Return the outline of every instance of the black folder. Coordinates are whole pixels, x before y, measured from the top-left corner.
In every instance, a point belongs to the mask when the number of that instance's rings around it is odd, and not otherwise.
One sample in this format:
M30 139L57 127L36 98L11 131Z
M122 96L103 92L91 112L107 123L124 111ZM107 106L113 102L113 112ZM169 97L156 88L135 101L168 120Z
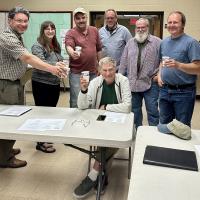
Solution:
M162 147L154 146L147 145L145 151L143 162L145 164L155 165L160 166L176 168L190 170L194 171L198 171L198 167L197 162L196 155L194 151L182 150L178 149L166 148Z

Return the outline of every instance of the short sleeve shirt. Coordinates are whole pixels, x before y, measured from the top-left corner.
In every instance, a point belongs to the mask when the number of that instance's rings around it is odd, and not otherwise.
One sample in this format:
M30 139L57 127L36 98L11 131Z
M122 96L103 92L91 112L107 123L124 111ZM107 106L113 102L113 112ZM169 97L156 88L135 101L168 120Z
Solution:
M65 45L67 46L71 46L74 50L76 45L82 47L81 51L80 58L74 61L71 57L70 60L70 67L72 72L75 73L79 73L82 71L89 71L93 73L97 73L97 52L101 51L101 42L99 36L98 31L96 27L88 26L87 29L87 33L86 35L79 31L76 27L68 31L65 38Z
M191 37L185 34L184 34L177 38L166 37L161 44L160 53L160 58L162 58L162 56L168 56L173 59L174 59L179 62L184 63L190 63L194 61L200 60L200 43ZM163 82L167 84L176 85L192 84L195 83L196 79L196 75L192 75L175 68L163 67L161 69L161 77Z
M9 28L1 33L0 34L0 79L6 79L13 80L20 79L24 74L27 68L27 64L23 63L19 58L21 56L25 53L28 53L28 51L23 45L22 41L20 41L20 35L10 28Z

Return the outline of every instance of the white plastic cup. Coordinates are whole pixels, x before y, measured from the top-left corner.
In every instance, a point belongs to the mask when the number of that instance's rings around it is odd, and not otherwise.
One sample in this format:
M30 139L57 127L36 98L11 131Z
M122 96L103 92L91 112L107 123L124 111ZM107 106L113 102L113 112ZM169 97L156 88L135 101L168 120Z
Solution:
M87 82L89 82L89 71L82 71L81 73L83 78L86 79Z
M64 67L65 70L67 75L69 74L70 70L70 68L68 67Z
M170 57L168 56L163 56L162 59L162 65L165 66L166 61L169 61L170 59Z
M66 78L66 77L69 73L70 70L69 65L69 60L68 59L64 59L62 62L65 64L64 71L65 69L66 76L61 75L63 76L60 78Z
M69 68L69 60L68 59L64 59L63 62L63 63L66 65L64 66Z
M76 45L75 50L78 54L80 56L82 48L81 46L77 46Z

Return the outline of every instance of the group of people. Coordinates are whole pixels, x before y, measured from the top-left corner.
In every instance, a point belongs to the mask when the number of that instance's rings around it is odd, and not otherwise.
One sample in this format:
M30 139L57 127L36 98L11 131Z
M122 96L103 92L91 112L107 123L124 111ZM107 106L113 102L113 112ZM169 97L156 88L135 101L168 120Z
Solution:
M127 28L119 24L117 18L117 12L113 9L109 9L105 11L105 25L99 29L87 25L87 13L84 8L76 8L73 13L75 27L69 30L66 34L65 40L66 50L69 55L69 61L70 71L69 75L70 95L70 107L82 109L93 108L116 112L128 113L132 111L134 114L134 123L136 128L142 125L143 118L142 109L142 103L144 98L149 125L156 126L160 123L165 124L171 122L174 118L185 124L190 126L195 102L195 88L196 75L200 73L200 45L198 41L184 33L184 29L186 22L186 18L182 12L176 11L169 14L167 21L167 26L170 36L163 40L149 33L149 20L145 18L140 18L136 21L135 28L135 35L133 38ZM21 35L25 32L28 26L29 16L29 12L25 9L21 7L11 9L8 15L8 22L9 26L5 31L0 34L0 55L2 59L0 61L0 104L24 104L24 86L20 84L20 78L25 74L28 63L33 67L32 82L32 86L35 105L40 106L56 106L59 98L60 88L60 77L66 74L64 67L63 59L60 46L56 38L56 28L54 23L50 21L46 21L41 24L40 34L36 42L32 48L32 54L29 53L24 46ZM4 140L0 139L0 167L12 167L10 168L22 167L26 165L26 161L19 160L14 156L20 153L20 149L13 149L15 141L11 140ZM84 198L93 188L97 187L97 182L100 168L99 155L100 154L96 153L96 159L91 170L81 183L74 191L74 196L78 198ZM112 163L113 156L118 150L113 148L106 148L106 165L104 173L102 190L108 183L108 172ZM55 152L53 145L45 142L38 142L35 148L47 153ZM89 71L89 82L81 75L81 71ZM76 47L81 47L81 51L77 52ZM168 57L166 61L162 61L162 57Z

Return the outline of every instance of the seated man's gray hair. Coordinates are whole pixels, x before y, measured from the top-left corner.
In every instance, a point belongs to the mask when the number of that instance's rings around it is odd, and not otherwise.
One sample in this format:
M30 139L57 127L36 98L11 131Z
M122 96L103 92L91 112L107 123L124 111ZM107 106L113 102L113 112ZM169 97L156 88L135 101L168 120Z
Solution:
M112 66L116 67L116 62L113 58L109 57L105 57L101 59L100 58L99 65L101 67L103 66L101 65L107 64L109 64L107 63L114 65Z

